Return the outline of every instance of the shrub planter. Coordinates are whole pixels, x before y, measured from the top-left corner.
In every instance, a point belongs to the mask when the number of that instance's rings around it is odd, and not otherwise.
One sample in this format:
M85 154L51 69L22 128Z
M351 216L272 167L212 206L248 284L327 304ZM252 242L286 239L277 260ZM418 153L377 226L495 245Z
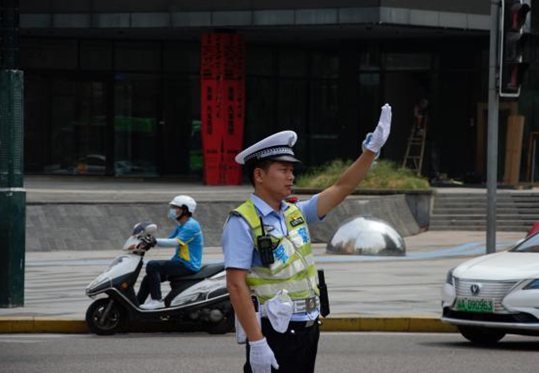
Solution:
M428 229L429 225L432 206L432 200L434 191L430 189L426 190L397 190L383 189L379 190L373 189L358 189L351 194L357 196L373 197L376 196L383 196L404 195L407 204L418 225L422 229ZM321 192L324 189L302 188L295 188L292 193L299 195L313 195Z

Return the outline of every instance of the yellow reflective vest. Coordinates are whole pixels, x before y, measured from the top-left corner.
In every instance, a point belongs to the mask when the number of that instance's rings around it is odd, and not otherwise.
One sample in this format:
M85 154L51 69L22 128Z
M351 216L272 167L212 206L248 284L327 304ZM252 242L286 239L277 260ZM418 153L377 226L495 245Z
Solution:
M288 207L284 212L288 235L281 238L272 237L273 245L273 254L275 262L268 266L261 266L251 267L250 271L247 276L247 283L251 290L258 298L261 304L275 296L281 289L286 289L291 299L296 300L309 298L320 294L316 282L316 272L308 227L300 209L292 203L287 203ZM262 231L260 218L252 201L250 199L234 210L233 214L241 216L248 224L252 230L255 249L257 249L257 237L262 236Z

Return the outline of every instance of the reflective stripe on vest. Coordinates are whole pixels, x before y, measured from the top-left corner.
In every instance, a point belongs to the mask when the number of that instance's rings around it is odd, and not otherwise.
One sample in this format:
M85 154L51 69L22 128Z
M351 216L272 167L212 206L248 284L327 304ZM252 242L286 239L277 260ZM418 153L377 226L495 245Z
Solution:
M288 235L282 238L271 237L275 248L273 252L275 262L269 266L253 266L247 276L247 283L252 291L259 299L262 304L277 294L281 289L286 289L292 299L305 299L319 294L316 282L316 272L308 228L300 209L293 204L287 203L289 207L284 212ZM240 216L248 223L252 230L255 249L257 249L257 237L262 235L261 223L255 207L251 200L249 200L235 209L233 213Z

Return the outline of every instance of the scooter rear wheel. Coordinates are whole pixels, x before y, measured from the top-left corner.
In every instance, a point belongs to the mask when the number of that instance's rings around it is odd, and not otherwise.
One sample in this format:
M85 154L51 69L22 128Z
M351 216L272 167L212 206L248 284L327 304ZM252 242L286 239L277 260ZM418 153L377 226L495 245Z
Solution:
M215 324L210 324L206 330L210 334L223 334L234 331L235 318L234 311L230 309L224 316L222 320Z
M122 330L126 322L125 310L116 302L109 298L103 298L95 301L90 305L86 313L86 321L89 328L93 333L100 335L112 335Z

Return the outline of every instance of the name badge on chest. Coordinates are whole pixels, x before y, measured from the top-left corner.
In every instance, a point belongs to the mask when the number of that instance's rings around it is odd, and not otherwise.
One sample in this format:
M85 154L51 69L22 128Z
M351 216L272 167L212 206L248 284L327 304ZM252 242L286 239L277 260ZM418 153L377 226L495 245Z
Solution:
M300 218L297 218L291 221L290 223L292 227L295 227L299 225L304 223L304 221L302 217L298 217Z

